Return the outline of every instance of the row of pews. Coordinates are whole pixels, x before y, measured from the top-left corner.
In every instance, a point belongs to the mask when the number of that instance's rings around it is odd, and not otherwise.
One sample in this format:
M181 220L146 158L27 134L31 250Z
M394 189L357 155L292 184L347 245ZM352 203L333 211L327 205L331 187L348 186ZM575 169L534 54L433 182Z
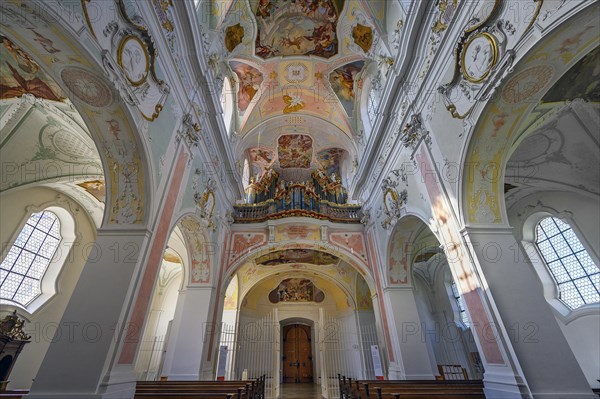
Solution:
M0 390L0 399L20 399L26 395L27 395L29 391L27 390Z
M483 382L479 380L354 380L338 374L340 394L340 399L425 399L432 398L457 399L485 399L485 395L483 389Z
M243 381L138 381L136 386L135 399L245 399L265 399L265 375L255 380Z

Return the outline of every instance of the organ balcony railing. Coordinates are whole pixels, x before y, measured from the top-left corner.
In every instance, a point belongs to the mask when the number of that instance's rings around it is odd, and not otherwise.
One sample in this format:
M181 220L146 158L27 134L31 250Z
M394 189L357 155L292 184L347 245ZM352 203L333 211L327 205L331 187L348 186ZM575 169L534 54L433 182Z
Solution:
M315 171L307 182L289 182L279 178L279 174L270 168L257 183L253 181L246 190L246 203L234 206L233 219L238 223L249 223L294 216L299 217L308 217L346 223L357 223L361 221L362 214L360 205L348 204L346 189L342 186L339 178L334 175L330 178L326 176L322 170Z

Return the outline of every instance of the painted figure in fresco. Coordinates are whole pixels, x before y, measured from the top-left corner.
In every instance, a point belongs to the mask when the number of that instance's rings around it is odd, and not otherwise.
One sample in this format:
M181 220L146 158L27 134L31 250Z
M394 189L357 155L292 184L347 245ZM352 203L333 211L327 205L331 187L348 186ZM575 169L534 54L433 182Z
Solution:
M264 18L271 16L271 13L275 11L276 9L275 2L270 0L259 0L258 7L256 13L256 15Z
M336 53L335 44L334 40L335 36L334 26L331 22L323 25L319 25L314 28L312 34L309 36L304 36L305 39L310 41L314 43L314 49L307 52L306 54L312 54L317 55L328 58Z
M275 56L308 55L313 54L325 58L329 58L337 53L337 45L336 28L338 15L332 0L259 0L255 12L259 26L255 47L257 56L267 59Z
M24 94L31 94L38 97L54 101L61 101L65 98L58 94L58 91L53 89L48 82L51 81L40 68L38 64L26 53L19 47L7 38L0 35L0 40L2 44L1 58L4 63L0 68L2 75L0 82L0 99L6 99L20 97ZM11 58L16 65L11 64Z
M238 105L239 111L243 112L246 110L258 91L260 90L260 86L263 80L263 76L262 73L252 66L238 62L231 62L230 64L232 69L238 77L239 86L238 91Z
M36 37L33 39L37 42L44 48L44 50L50 54L53 54L61 51L61 50L54 47L53 45L53 41L49 39L38 33L35 29L31 28L27 28L30 30L34 33Z
M345 109L347 114L351 117L354 107L355 93L354 86L356 78L364 66L364 61L358 61L344 65L332 71L329 77L329 81L333 90L339 99Z

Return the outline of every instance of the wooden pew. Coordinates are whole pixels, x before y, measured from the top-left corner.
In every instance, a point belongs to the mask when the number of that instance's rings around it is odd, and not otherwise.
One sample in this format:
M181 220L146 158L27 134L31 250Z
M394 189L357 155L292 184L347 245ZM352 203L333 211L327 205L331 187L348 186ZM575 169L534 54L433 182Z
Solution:
M340 393L340 398L345 399L422 399L431 398L460 399L464 398L469 399L486 399L483 390L483 385L482 381L454 380L445 381L441 380L381 380L359 381L344 377L339 377Z
M153 393L136 393L135 396L136 399L178 399L182 398L191 399L234 399L238 398L233 394L229 393L191 393L187 392L183 393L156 392L155 392Z
M265 395L265 375L253 381L139 381L136 386L135 399L169 399L180 397L191 399L264 399Z
M28 394L29 390L9 390L11 389L7 390L0 391L0 399L20 399L24 396Z

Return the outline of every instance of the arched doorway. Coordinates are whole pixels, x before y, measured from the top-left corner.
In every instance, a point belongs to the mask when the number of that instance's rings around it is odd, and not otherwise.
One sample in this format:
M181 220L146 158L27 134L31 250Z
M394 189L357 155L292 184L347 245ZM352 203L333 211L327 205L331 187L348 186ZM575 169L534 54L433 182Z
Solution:
M296 323L283 326L281 339L282 343L282 383L306 383L313 382L313 359L312 330L310 326L305 324Z

